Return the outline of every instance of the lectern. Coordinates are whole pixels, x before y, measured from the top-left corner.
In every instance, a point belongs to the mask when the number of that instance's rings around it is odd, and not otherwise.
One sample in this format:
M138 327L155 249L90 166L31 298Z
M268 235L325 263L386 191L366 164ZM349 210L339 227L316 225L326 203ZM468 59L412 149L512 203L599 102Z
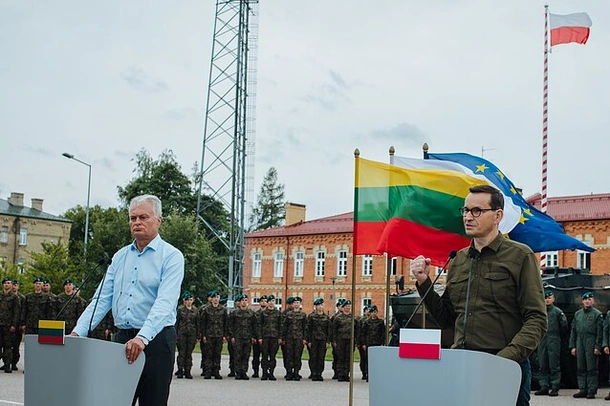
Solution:
M429 405L500 406L515 406L521 379L521 370L519 364L510 360L482 352L453 349L442 349L440 360L399 358L398 347L369 347L369 406L385 406L395 404Z
M141 354L133 364L128 364L125 353L125 345L106 341L82 337L66 336L64 345L39 344L37 335L25 335L25 371L24 406L46 406L51 405L74 406L106 406L110 405L127 406L131 404L141 374L144 366L145 354Z

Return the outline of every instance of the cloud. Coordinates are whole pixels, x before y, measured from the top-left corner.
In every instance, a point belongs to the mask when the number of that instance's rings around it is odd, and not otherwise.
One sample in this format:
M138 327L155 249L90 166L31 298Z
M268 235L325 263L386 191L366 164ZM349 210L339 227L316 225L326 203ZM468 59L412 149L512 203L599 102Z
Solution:
M391 143L410 141L417 143L423 143L426 139L426 134L415 125L407 122L401 122L391 128L372 131L367 134L361 134L358 138L363 141L369 140L380 141L385 141Z
M121 78L132 88L139 91L155 93L167 91L169 88L167 83L156 79L150 78L142 68L138 67L132 66L121 74Z
M333 82L338 86L342 88L348 89L350 87L345 81L339 73L333 70L330 70L329 74Z
M326 82L313 88L314 91L307 94L301 99L305 102L318 105L320 107L324 110L333 112L344 103L349 103L350 99L344 91L350 89L350 84L349 86L339 73L333 70L329 70L330 83Z
M175 120L181 120L185 119L200 118L197 110L193 108L187 107L183 108L177 108L168 110L165 114L169 118Z

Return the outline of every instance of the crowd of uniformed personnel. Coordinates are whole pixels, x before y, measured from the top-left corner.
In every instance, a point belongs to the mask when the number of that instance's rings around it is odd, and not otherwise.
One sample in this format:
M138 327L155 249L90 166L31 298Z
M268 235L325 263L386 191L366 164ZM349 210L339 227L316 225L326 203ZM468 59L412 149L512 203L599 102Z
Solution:
M208 291L207 302L198 309L194 306L194 296L189 292L183 293L183 304L179 307L176 326L178 339L177 378L192 379L192 355L196 342L200 342L202 360L200 366L204 379L221 379L220 364L223 342L227 341L230 360L228 377L233 377L237 380L250 380L248 375L250 356L253 373L251 377L263 380L276 380L277 353L282 348L285 379L291 381L301 381L302 354L306 347L309 355L310 380L322 382L327 348L332 345L334 378L340 381L349 381L349 365L352 330L351 325L352 301L342 299L337 302L336 312L332 316L326 313L324 299L318 298L313 301L313 310L308 314L304 312L300 297L291 297L286 300L287 308L282 311L275 307L275 295L265 295L260 298L259 304L260 308L255 311L249 308L249 297L243 293L234 299L235 307L230 313L220 302L219 291ZM367 307L364 316L356 318L355 329L355 345L361 352L362 379L368 379L368 368L366 352L369 347L384 344L386 333L385 323L378 315L377 306Z

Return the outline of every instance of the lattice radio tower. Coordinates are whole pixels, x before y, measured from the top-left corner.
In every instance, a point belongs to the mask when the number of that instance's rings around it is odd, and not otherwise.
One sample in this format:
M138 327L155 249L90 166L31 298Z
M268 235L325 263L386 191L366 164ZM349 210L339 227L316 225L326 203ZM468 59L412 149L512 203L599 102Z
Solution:
M203 140L200 172L198 182L198 193L197 216L229 250L228 277L229 299L242 288L242 275L244 256L243 244L245 224L252 194L255 132L255 100L258 27L258 0L217 0ZM218 230L201 215L214 201L220 201L230 214L230 230L228 236L226 231ZM204 194L213 198L205 199Z

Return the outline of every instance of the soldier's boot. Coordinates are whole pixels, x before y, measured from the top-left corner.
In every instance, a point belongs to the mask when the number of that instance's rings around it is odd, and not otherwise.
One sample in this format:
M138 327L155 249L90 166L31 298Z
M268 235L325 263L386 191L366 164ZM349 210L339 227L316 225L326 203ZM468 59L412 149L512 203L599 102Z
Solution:
M205 377L206 375L206 371L203 369L202 368L200 375L200 376Z
M293 376L295 381L299 381L303 378L302 377L298 372L299 372L298 370L294 370L294 372Z
M18 371L18 368L16 364L12 364L12 368L11 366L12 371Z
M255 370L254 368L254 373L252 374L252 378L259 378L259 370L257 367Z
M339 375L338 374L336 370L335 369L332 377L333 380L337 380Z
M177 379L180 379L184 378L184 369L180 368L179 368L176 374Z
M604 400L609 401L610 399L610 392L605 398L604 396Z
M216 371L214 375L214 379L222 379L224 378L220 375L219 371Z
M573 393L573 398L585 398L587 395L587 391L585 390L580 390L580 391L574 394Z
M596 392L593 392L589 391L586 396L586 399L595 399L596 394L594 393Z
M542 388L540 389L534 393L534 395L539 396L545 396L549 394L549 389L547 388Z
M557 397L558 395L558 389L553 388L553 389L550 390L548 394L551 397ZM610 400L609 398L608 400Z
M276 377L274 375L274 371L275 370L271 369L270 368L268 376L269 380L274 381L276 381Z
M288 381L293 381L294 379L294 377L292 369L288 369L285 376L285 380Z
M185 368L184 375L185 378L188 379L193 379L193 376L191 374L191 368L189 367L190 368Z
M12 373L11 365L9 364L5 364L3 368L5 373Z
M261 379L261 381L264 381L268 380L268 371L267 369L263 369Z
M236 377L235 371L232 369L230 369L230 374L229 372L228 377Z

